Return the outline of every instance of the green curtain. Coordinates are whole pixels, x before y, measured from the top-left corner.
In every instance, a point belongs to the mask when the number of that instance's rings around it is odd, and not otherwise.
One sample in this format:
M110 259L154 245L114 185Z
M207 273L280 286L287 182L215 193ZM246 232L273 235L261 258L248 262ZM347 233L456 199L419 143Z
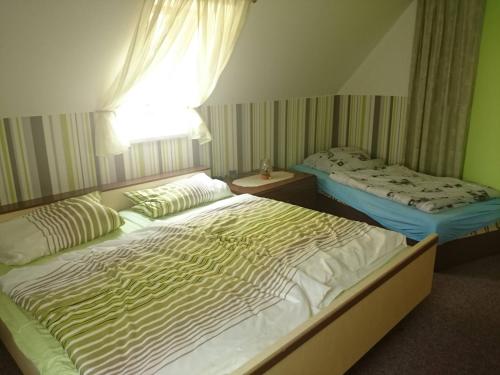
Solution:
M434 175L460 177L462 174L475 75L478 61L480 41L485 4L485 0L418 0L418 5L410 82L407 143L406 142L405 162L407 166L415 170Z

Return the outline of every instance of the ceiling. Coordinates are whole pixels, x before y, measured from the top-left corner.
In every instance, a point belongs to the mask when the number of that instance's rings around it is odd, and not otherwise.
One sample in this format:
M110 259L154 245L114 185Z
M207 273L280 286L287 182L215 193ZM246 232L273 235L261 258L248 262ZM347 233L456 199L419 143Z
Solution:
M116 72L124 56L139 12L140 2L136 0L79 0L71 1L49 0L0 1L0 117L92 111L96 109L102 96ZM232 103L336 93L352 74L412 0L260 0L251 6L250 13L233 55L208 103Z

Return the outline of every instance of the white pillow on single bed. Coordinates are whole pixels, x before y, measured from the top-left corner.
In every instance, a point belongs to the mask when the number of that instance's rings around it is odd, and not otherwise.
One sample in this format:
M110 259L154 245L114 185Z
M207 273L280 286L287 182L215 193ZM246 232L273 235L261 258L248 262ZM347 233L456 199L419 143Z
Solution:
M94 192L83 196L71 198L35 209L23 216L0 224L0 263L11 265L20 265L28 263L41 257L56 253L64 249L80 245L107 234L117 229L123 224L123 220L116 211L100 204L100 192Z
M364 169L380 169L386 166L382 159L370 159L370 156L365 152L360 149L353 147L336 147L327 151L319 152L309 156L304 160L303 164L330 174L336 172L361 170Z
M203 173L199 173L187 178L181 179L155 188L126 192L125 195L135 204L132 209L145 215L152 218L157 218L199 206L199 205L219 200L233 195L225 182L211 178Z

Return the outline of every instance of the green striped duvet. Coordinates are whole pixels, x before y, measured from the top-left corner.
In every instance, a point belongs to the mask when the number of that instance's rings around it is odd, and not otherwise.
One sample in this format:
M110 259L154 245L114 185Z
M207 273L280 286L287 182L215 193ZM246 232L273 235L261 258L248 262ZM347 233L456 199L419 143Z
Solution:
M63 261L58 268L44 275L15 285L9 292L10 297L39 320L62 345L81 374L96 374L153 373L222 332L284 299L293 286L294 266L302 262L323 247L339 246L353 238L367 232L370 228L365 224L354 222L294 206L265 199L252 199L200 214L192 218L188 224L170 224L144 230L142 235L135 235L134 240L117 247L97 249L72 260Z

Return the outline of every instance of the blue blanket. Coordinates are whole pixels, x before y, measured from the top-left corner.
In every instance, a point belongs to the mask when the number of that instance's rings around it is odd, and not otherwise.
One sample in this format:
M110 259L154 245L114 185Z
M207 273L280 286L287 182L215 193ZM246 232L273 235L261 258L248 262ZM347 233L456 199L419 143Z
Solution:
M318 190L366 214L388 229L399 232L414 240L421 240L431 233L438 233L440 244L459 238L483 227L500 220L500 198L493 199L443 211L438 213L430 214L394 201L379 197L364 191L341 184L330 179L329 174L304 165L297 165L291 168L297 171L316 175L318 180Z

